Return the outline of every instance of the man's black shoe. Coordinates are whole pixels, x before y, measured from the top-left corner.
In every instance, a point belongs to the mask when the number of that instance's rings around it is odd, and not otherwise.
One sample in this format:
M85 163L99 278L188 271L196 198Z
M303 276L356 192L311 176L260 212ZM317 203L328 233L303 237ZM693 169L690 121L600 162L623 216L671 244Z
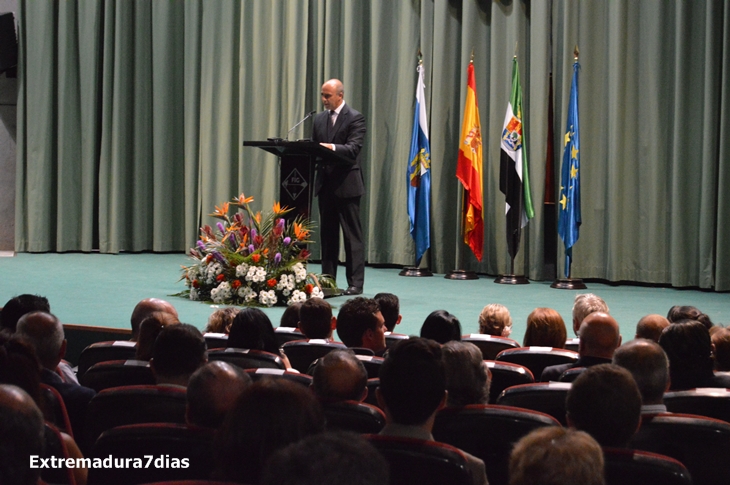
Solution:
M346 289L343 294L346 295L360 295L364 292L363 291L362 287L359 287L351 286Z

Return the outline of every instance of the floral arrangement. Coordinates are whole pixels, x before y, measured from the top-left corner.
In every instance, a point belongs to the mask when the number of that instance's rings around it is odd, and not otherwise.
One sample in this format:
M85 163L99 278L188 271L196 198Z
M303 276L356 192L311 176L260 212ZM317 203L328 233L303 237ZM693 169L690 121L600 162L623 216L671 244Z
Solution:
M187 289L178 295L197 300L225 304L259 306L287 305L310 298L323 297L322 287L335 287L332 278L307 272L306 264L310 254L304 245L311 242L309 238L313 224L307 219L298 217L288 224L283 216L292 210L275 203L270 214L263 216L260 211L254 214L249 205L254 199L242 194L233 198L233 204L240 209L229 216L230 201L215 207L215 212L209 215L220 220L215 229L207 225L201 228L200 237L196 244L189 252L194 264L182 267L183 275Z

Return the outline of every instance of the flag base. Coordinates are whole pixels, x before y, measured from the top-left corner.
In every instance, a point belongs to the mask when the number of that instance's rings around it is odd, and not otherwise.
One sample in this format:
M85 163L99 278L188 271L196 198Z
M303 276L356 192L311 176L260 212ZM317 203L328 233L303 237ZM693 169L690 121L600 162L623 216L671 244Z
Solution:
M463 270L453 270L445 275L445 279L460 280L473 280L478 279L477 273L473 271Z
M501 284L521 285L525 284L529 284L529 280L523 275L517 275L509 274L507 275L499 275L494 281L494 283Z
M425 268L409 267L405 267L399 272L399 276L416 277L427 277L434 276L432 272Z
M563 279L557 279L551 284L551 288L561 289L578 290L587 288L582 279L574 278L565 278Z

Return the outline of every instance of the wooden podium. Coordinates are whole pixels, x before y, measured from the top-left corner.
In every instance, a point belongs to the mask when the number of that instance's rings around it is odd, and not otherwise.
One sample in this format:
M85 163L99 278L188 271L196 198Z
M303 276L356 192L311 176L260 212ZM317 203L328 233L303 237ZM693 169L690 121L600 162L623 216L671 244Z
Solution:
M280 158L280 170L279 201L281 205L294 209L287 214L287 219L292 220L298 216L306 217L311 220L311 206L314 188L314 172L316 163L328 163L353 165L355 161L310 140L288 141L281 139L271 139L264 141L244 141L243 145L246 146L259 148L275 155Z

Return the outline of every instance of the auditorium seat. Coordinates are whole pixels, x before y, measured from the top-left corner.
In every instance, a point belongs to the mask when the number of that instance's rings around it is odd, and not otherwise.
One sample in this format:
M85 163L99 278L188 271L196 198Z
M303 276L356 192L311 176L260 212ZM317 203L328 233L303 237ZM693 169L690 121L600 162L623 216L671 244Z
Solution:
M559 382L573 382L579 376L588 368L584 367L575 367L570 369L569 369L562 373L558 379Z
M367 395L363 402L373 405L377 407L379 406L377 402L376 394L376 390L379 386L379 378L369 378L366 385L368 391Z
M207 479L213 470L213 458L212 445L214 430L181 424L155 423L121 426L105 431L96 441L89 458L105 459L110 456L114 459L142 458L146 466L149 456L158 461L162 456L162 467L158 467L153 460L149 467L139 468L128 467L122 468L93 468L89 470L89 485L131 485L163 480L184 479ZM174 467L173 459L188 459L188 468Z
M148 483L143 484L145 485L240 485L236 482L230 482L211 480L173 480L171 481L167 481Z
M379 357L372 355L362 355L356 354L356 358L363 364L368 375L368 378L375 378L379 377L380 368L384 361L383 357ZM320 359L316 359L309 367L306 374L314 375L314 370Z
M288 371L281 369L258 368L256 369L247 369L246 372L251 378L255 382L263 378L272 378L288 380L307 387L311 386L312 377L306 374Z
M430 484L471 485L473 481L467 465L467 461L462 451L448 444L415 439L377 435L366 435L366 437L386 459L390 466L390 485L426 485Z
M566 341L564 349L578 352L579 350L579 341L580 339L576 337L577 338L568 338Z
M499 353L495 360L500 361L504 361L522 365L529 368L536 380L539 380L544 368L552 365L569 364L575 363L579 357L578 353L568 350L549 347L541 347L531 346L505 350Z
M343 401L333 403L323 402L322 404L326 420L326 427L328 431L349 431L361 434L370 433L375 434L381 431L385 424L385 413L379 408L369 404L357 401Z
M148 361L132 360L115 360L96 363L88 369L80 379L80 384L93 389L98 392L102 390L114 387L137 385L154 385L156 381L151 369Z
M684 414L662 413L642 416L641 426L629 443L630 448L653 452L669 456L679 461L687 467L695 485L727 485L730 481L730 423L723 421L698 415Z
M503 390L514 385L525 384L534 382L534 377L528 368L520 365L507 362L499 362L490 360L486 360L485 362L490 372L491 377L490 382L490 390L489 403L494 404Z
M278 346L281 347L285 343L290 341L299 340L306 340L306 336L302 332L295 328L291 327L278 327L274 329L275 333L275 338Z
M132 424L151 423L185 423L186 401L186 389L169 386L126 386L107 389L100 392L88 403L85 431L85 437L82 451L87 453L101 433L114 427Z
M285 365L280 356L272 353L259 350L232 348L227 348L223 349L215 349L208 352L208 361L222 361L239 367L243 369L262 368L280 369L285 370Z
M49 422L59 430L74 437L67 411L63 398L57 390L51 386L41 383L40 385L42 398L48 407L51 414Z
M53 457L59 460L64 460L69 458L68 450L64 442L59 429L46 421L44 424L44 448L42 457L47 459ZM59 485L76 485L76 481L72 469L65 466L58 468L45 467L41 471L41 478L45 483Z
M409 339L409 335L391 332L385 332L385 338L386 346L388 349L400 341Z
M91 344L84 349L79 356L78 365L77 378L81 378L86 371L93 365L99 362L115 360L123 360L134 359L136 355L136 342L126 341L105 341Z
M520 344L516 341L510 338L494 336L485 334L468 334L461 337L462 341L474 344L481 350L484 360L494 360L499 353L500 352L507 349L519 348Z
M664 394L664 402L670 412L694 414L710 417L730 422L730 389L718 388L699 388L695 389L682 391L672 391Z
M221 348L226 348L228 345L228 335L224 333L219 333L207 332L203 334L205 340L207 349L209 350Z
M571 383L548 382L546 383L536 383L513 386L506 389L502 392L497 400L497 404L502 405L511 406L529 409L547 414L553 417L563 425L566 425L565 410L565 402L567 394L571 387Z
M344 344L337 342L332 342L321 339L311 339L309 340L297 340L288 342L282 345L282 350L288 358L293 368L303 373L307 372L311 363L335 349L344 349L348 348Z
M507 406L487 405L471 405L462 407L445 408L438 411L433 429L433 436L438 441L450 444L483 460L485 464L489 485L508 485L508 462L513 445L521 438L535 429L546 426L560 426L559 422L551 416L539 412Z
M620 448L603 448L605 464L606 485L689 485L693 483L687 468L681 463L670 457L649 452ZM698 483L694 485L702 485Z

